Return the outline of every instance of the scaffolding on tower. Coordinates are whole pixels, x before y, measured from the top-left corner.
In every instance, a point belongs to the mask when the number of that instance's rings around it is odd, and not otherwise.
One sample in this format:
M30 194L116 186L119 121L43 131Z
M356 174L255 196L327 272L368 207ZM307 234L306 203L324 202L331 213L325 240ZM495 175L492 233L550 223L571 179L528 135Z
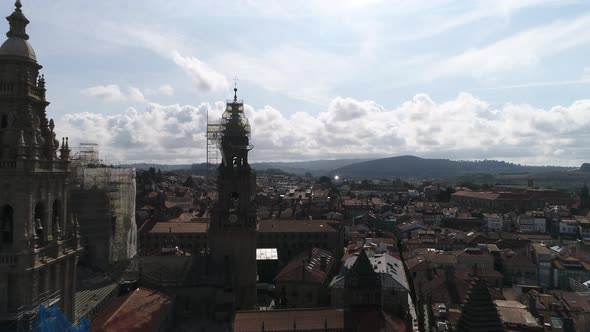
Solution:
M207 114L207 132L206 136L207 140L206 149L206 174L208 178L215 178L217 168L221 162L221 152L219 147L221 135L224 127L222 123L216 122L209 122L209 117Z

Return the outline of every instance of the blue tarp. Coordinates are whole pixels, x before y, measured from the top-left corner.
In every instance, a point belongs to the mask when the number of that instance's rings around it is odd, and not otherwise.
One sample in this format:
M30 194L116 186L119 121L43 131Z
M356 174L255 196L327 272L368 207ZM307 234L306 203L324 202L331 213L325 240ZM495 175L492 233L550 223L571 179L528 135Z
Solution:
M38 332L91 332L91 324L89 320L85 319L81 320L78 327L69 322L60 310L58 306L46 307L42 305L39 307L38 324L33 331Z

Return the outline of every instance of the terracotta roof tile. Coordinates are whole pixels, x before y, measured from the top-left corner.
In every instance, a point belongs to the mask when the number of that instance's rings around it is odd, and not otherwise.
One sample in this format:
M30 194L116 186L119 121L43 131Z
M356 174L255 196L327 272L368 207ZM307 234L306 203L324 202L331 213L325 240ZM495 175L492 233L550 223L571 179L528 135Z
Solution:
M186 222L156 222L148 233L154 234L155 233L171 233L175 234L184 233L207 233L208 223Z
M258 232L276 232L280 233L283 232L302 232L300 233L310 232L314 233L319 232L336 232L340 224L338 221L326 220L263 220L258 223Z
M92 324L92 331L105 332L118 332L122 331L135 332L142 332L159 331L163 320L166 318L167 311L173 304L175 297L162 292L143 288L139 288L126 297L114 302L99 314Z
M326 279L334 263L335 259L330 251L317 248L313 248L311 254L311 259L309 259L309 250L304 251L291 260L279 273L275 278L275 282L295 281L300 282L304 282L323 283ZM321 267L321 262L322 256L326 261L326 266L323 271Z

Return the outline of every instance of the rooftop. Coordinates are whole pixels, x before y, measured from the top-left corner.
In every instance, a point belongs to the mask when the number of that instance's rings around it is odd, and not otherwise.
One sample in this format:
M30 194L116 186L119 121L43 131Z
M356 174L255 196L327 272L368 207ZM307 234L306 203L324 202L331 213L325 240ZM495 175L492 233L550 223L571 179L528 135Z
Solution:
M373 270L379 275L382 287L387 288L400 288L409 289L409 287L402 261L388 254L372 254L369 250L368 259ZM331 281L330 287L344 287L344 282L347 271L353 267L359 256L358 253L345 260L344 265L345 269Z
M505 325L512 326L541 327L536 320L528 310L526 306L516 301L496 300L494 302L500 315L502 321Z
M310 232L314 233L319 232L337 232L337 228L339 227L339 222L330 220L263 220L258 223L258 231L261 232L302 232L300 233Z
M121 331L134 332L140 332L159 331L161 325L166 316L168 309L173 305L174 297L159 291L142 288L138 288L127 296L116 300L98 315L92 324L92 331L105 332L110 331L117 332Z
M295 330L310 331L314 330L321 331L325 329L332 330L340 330L344 328L344 312L342 309L330 308L316 308L314 309L296 309L284 310L262 311L237 311L235 315L233 324L235 332L258 331L291 331Z
M156 222L148 233L153 234L159 234L170 233L174 234L185 233L206 233L208 228L208 224L204 223L190 222Z
M259 260L278 260L278 255L277 248L257 248L256 251L256 259Z
M326 280L335 260L330 251L317 248L312 248L311 251L307 250L301 253L290 261L278 274L275 279L275 281L288 281L309 282L322 283ZM324 260L325 265L322 267L322 260Z

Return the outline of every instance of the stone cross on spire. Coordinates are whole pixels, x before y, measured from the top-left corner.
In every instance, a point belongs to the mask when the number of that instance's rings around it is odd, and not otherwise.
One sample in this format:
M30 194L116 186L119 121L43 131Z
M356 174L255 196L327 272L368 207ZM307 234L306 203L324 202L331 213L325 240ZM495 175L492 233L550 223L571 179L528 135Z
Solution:
M15 10L11 15L6 18L10 25L10 29L6 34L9 38L13 37L27 40L30 38L26 32L26 26L28 25L29 21L24 15L21 9L22 5L20 0L16 0L15 5Z

